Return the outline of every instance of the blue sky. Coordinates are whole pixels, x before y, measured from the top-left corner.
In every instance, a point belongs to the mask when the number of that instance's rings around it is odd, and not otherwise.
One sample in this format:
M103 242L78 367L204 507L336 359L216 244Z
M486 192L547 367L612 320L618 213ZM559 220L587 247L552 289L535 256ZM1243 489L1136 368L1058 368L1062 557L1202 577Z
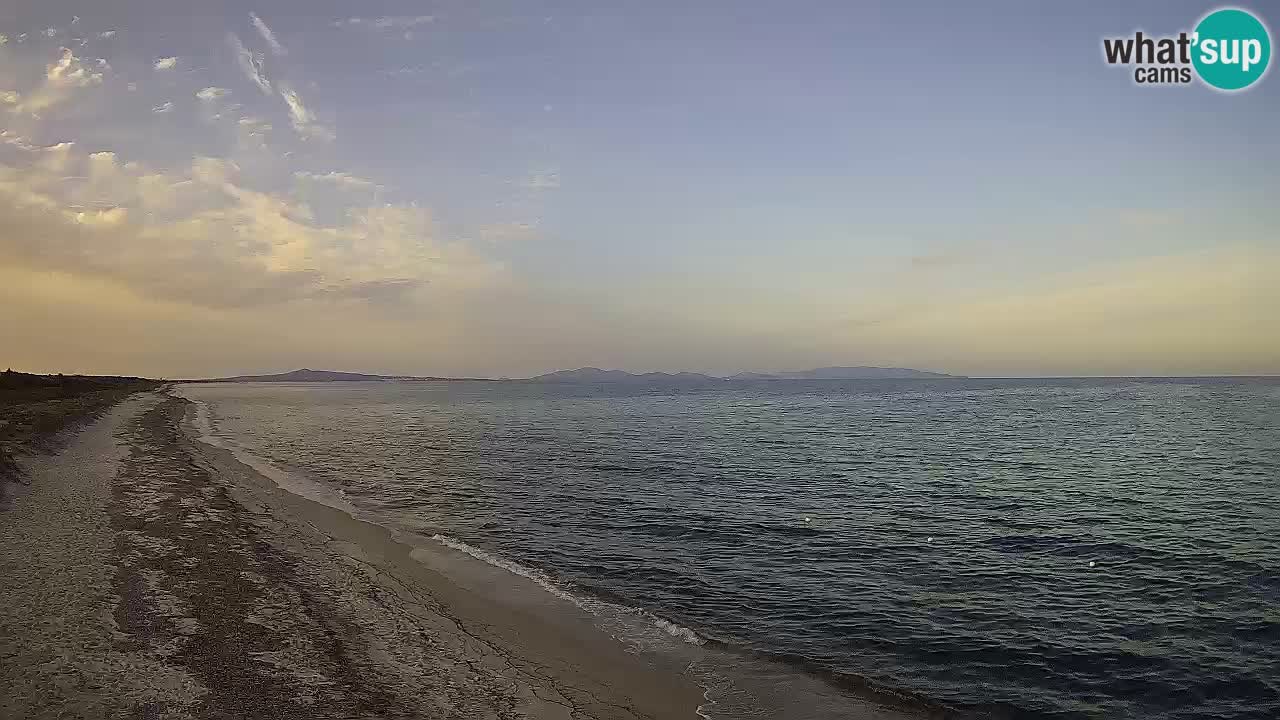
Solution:
M0 8L0 129L0 298L22 310L1 321L15 368L178 375L325 366L391 372L515 375L577 365L726 372L840 364L908 365L973 374L1280 373L1277 211L1276 79L1228 96L1202 86L1136 87L1130 70L1102 62L1101 37L1185 31L1216 5L1204 3L502 2L368 3L295 1L221 4L42 2ZM56 340L43 330L50 325L78 329Z

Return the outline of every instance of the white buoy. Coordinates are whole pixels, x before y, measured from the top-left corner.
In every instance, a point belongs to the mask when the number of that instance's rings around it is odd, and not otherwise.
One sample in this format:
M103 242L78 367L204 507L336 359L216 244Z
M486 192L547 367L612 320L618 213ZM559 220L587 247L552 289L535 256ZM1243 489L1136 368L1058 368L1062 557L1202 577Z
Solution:
M1089 561L1088 565L1089 565L1090 568L1094 568L1096 563L1094 562L1096 561Z
M927 542L932 543L933 541L933 536L932 538L931 536L927 538Z
M804 521L807 523L811 522L811 518L809 517L804 517Z

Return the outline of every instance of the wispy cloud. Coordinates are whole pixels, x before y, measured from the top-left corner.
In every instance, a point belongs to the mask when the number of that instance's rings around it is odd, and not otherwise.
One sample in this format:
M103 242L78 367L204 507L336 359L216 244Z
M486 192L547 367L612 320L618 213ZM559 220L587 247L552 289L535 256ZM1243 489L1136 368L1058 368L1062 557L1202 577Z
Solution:
M477 231L480 238L492 243L523 240L535 237L538 232L537 224L528 222L506 222L483 225Z
M399 31L408 30L434 21L434 16L428 15L421 15L417 16L384 16L372 18L352 17L346 19L338 20L332 24L336 27L342 27L363 28L382 31Z
M33 152L39 149L36 145L32 144L27 138L7 130L0 130L0 142L28 152Z
M253 188L236 163L217 158L199 157L187 168L162 171L103 152L82 155L71 142L39 149L31 165L16 168L0 162L0 265L7 270L56 271L74 276L115 281L140 295L209 308L252 308L298 301L377 303L412 301L414 293L431 287L436 292L488 282L497 270L464 245L439 239L429 210L411 206L354 207L336 224L319 223L307 207L286 196ZM68 175L81 175L87 182L65 183Z
M287 105L292 126L299 136L305 139L333 140L335 136L332 130L318 122L317 118L303 102L299 95L292 89L283 85L279 93Z
M272 130L272 125L256 117L243 117L238 120L238 126L245 132L251 135L262 135Z
M224 88L211 86L202 89L196 93L196 97L201 101L210 102L218 100L230 94L230 91Z
M272 94L272 85L265 74L263 57L248 50L234 33L228 33L227 40L235 55L237 63L246 77L256 84L263 93L268 95Z
M254 13L250 11L249 16L251 21L255 28L269 46L274 54L278 56L282 56L287 54L286 48L279 42L274 33L266 23L258 16Z
M560 176L558 171L550 170L543 170L534 172L520 183L521 187L538 190L555 189L560 187Z
M160 57L159 52L97 40L97 29L84 19L79 27L91 41L84 52L63 35L48 41L35 30L24 46L13 39L0 53L0 217L0 305L12 308L7 318L39 315L10 301L24 292L33 304L57 285L65 302L105 307L104 295L125 297L132 306L185 315L205 314L239 322L239 318L321 316L344 311L381 320L420 315L423 307L442 312L510 282L494 244L481 241L470 222L445 224L444 236L425 204L387 204L376 176L352 171L314 140L334 137L331 100L309 85L288 57L278 59L256 34L235 38L218 28L211 39L228 43L220 58ZM195 161L149 150L174 144L218 156ZM515 225L487 233L491 239L517 235L523 230ZM236 85L236 66L264 95ZM132 26L119 30L122 41L134 38ZM24 117L17 109L46 111L36 117ZM209 122L214 113L223 113L223 122ZM138 123L150 110L152 122Z
M128 208L116 207L112 208L76 211L72 217L77 224L104 227L118 226L128 219Z
M294 177L300 180L331 183L357 189L371 189L377 187L376 183L364 178L343 172L333 171L326 173L318 173L303 171L294 172Z

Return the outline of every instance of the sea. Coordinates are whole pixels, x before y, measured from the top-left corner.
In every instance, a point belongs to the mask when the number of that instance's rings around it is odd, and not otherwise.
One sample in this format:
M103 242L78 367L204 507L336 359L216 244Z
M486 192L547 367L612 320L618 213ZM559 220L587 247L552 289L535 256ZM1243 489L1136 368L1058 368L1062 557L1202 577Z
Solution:
M531 578L599 616L602 627L648 652L697 653L687 667L708 690L705 718L819 718L859 717L867 697L912 717L1271 720L1280 717L1280 377L720 382L661 386L484 381L206 384L181 386L211 436L363 516Z

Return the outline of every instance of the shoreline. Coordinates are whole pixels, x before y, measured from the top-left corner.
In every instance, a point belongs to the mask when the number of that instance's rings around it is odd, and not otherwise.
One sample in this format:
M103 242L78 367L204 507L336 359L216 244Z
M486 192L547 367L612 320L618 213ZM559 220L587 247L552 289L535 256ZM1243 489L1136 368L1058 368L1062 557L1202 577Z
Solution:
M645 718L698 718L704 692L678 667L625 649L570 603L525 580L448 547L419 547L398 541L392 531L283 489L226 451L200 442L190 430L191 401L168 394L138 392L70 439L63 453L31 462L32 483L2 517L0 569L7 579L0 593L0 681L13 690L0 701L0 714L21 717L140 714L163 718L242 716L268 717Z
M701 635L647 609L567 588L539 568L526 566L440 532L407 526L389 514L366 512L343 495L299 476L300 470L277 465L246 450L216 432L210 407L203 401L185 397L176 387L174 392L192 407L182 425L189 439L201 451L223 459L232 472L247 471L259 489L299 501L332 518L369 526L409 549L409 557L443 576L448 583L493 600L501 609L516 606L534 611L540 622L570 620L576 633L598 637L647 664L660 663L660 672L680 676L681 682L695 682L699 697L694 716L716 720L763 719L936 720L961 716L955 711L924 698L878 686L867 680L813 666L804 666Z
M505 655L511 669L525 664L543 676L554 676L568 689L584 682L601 687L581 691L601 701L602 688L610 688L624 699L613 704L636 713L596 712L572 702L574 717L697 717L703 693L674 667L660 667L640 656L626 652L613 638L605 635L570 601L550 594L537 582L475 559L471 554L424 537L421 542L408 541L401 532L353 515L354 510L320 501L246 463L232 451L198 441L188 419L184 424L192 452L204 455L240 495L236 498L248 507L260 503L293 534L305 533L304 526L315 529L314 542L289 542L289 549L302 557L321 544L336 552L340 560L374 574L379 588L401 594L412 588L424 591L440 604L434 610L464 631L471 642L489 644L497 654ZM529 709L519 717L555 716ZM483 626L483 634L468 629ZM561 689L562 696L575 694Z
M367 517L344 498L244 451L212 431L208 407L169 388L133 394L79 431L65 434L63 452L31 460L32 484L0 518L0 577L28 580L0 585L0 683L16 690L0 701L0 716L58 717L70 707L87 716L210 717L548 718L760 720L771 719L915 720L953 716L918 700L868 687L843 688L831 678L706 638L644 610L562 588L553 578L444 535L428 534L376 515Z

